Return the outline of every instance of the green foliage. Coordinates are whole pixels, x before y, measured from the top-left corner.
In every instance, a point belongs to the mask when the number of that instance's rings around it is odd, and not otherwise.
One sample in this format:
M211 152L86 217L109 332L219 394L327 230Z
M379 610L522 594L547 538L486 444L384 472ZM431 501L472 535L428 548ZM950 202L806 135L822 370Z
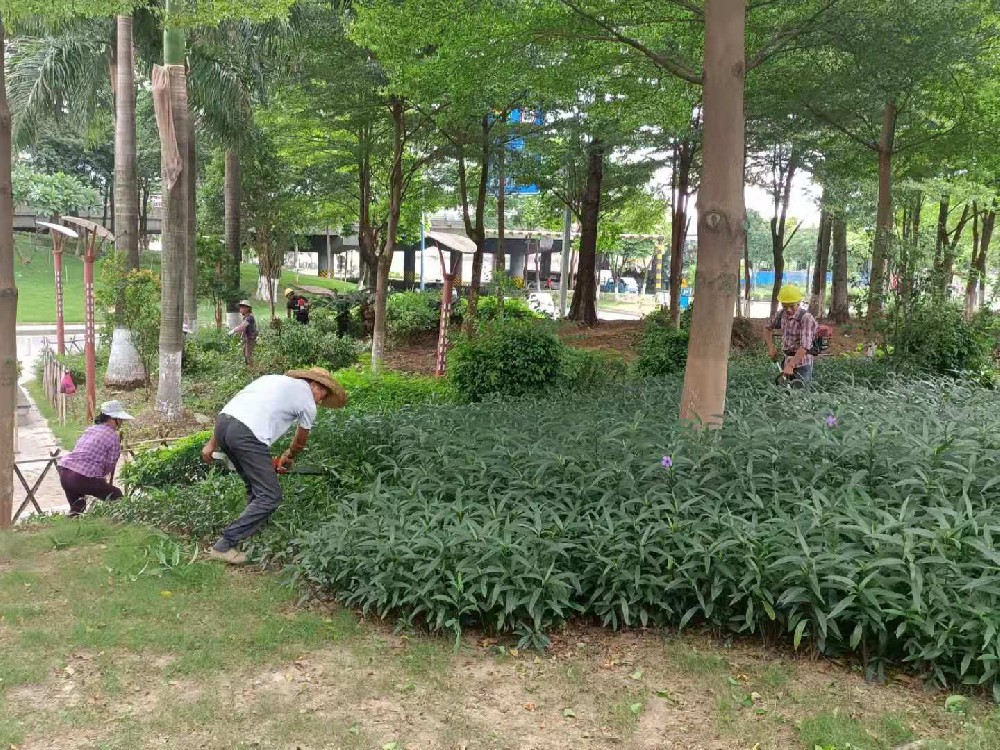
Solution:
M139 452L133 461L124 464L120 473L121 480L128 487L152 488L173 485L191 484L207 476L208 468L201 460L201 449L211 436L210 430L196 433L177 441L165 448L156 448Z
M239 274L238 265L232 255L228 252L223 239L213 235L199 235L197 253L198 272L197 281L199 297L210 300L220 310L227 300L237 300L247 296L238 286Z
M563 344L548 326L521 320L506 320L484 324L475 337L461 337L450 353L449 362L450 377L460 395L467 400L476 401L491 395L514 397L534 393L557 384L561 373Z
M23 166L15 168L12 175L14 204L29 206L47 217L55 215L72 215L100 206L101 200L97 192L79 177L63 173L47 174L33 171Z
M524 299L517 297L505 297L503 304L503 319L508 320L539 320L545 317L530 308ZM500 310L496 295L481 296L477 303L477 315L479 320L484 322L497 320L500 316Z
M575 391L587 391L605 387L622 381L627 377L628 367L623 357L616 352L565 347L562 352L561 381L564 388Z
M1000 665L990 657L1000 624L1000 583L993 571L1000 556L992 530L1000 523L1000 484L996 479L1000 446L1000 394L954 381L906 382L885 361L825 360L813 390L788 395L772 388L768 361L748 360L731 365L727 420L719 430L692 432L662 415L677 413L680 378L625 384L596 396L551 398L526 404L512 401L417 409L364 417L324 412L302 461L332 470L329 477L290 476L282 480L287 497L270 526L251 542L253 554L264 560L292 561L301 576L364 611L455 633L471 623L518 633L525 645L545 643L545 632L576 614L595 618L611 628L702 623L737 633L785 635L795 647L829 655L858 652L874 677L890 663L904 663L937 683L971 682L997 687ZM235 477L217 476L203 482L141 493L100 511L209 539L243 508L243 488ZM150 474L155 482L186 481L182 472ZM184 459L195 462L199 436Z
M1000 588L990 572L999 553L989 530L999 521L995 457L1000 431L994 393L944 382L885 385L876 389L845 385L854 375L829 362L830 374L813 391L790 398L771 389L765 362L742 372L730 390L730 413L723 429L690 433L661 417L675 409L680 389L676 381L629 386L588 401L483 404L396 416L379 481L338 502L326 526L307 532L299 563L307 577L353 605L383 616L395 611L435 629L459 629L468 621L535 635L581 612L612 627L705 622L740 633L785 633L796 646L832 654L853 651L869 654L869 670L878 674L889 661L906 661L938 682L972 679L993 685L999 667L987 656L999 627ZM788 433L809 450L781 447ZM663 455L672 456L672 469L661 466Z
M893 348L893 355L916 369L936 375L956 375L972 373L978 376L988 367L991 348L976 326L966 320L961 307L957 304L924 302L913 307L890 333L889 341Z
M360 344L355 340L313 330L310 326L295 324L282 325L278 330L262 330L255 356L256 360L264 371L279 372L296 368L317 365L333 371L352 365L356 362L361 351Z
M297 550L296 540L304 529L312 527L329 516L337 498L370 484L388 464L384 456L391 455L391 424L376 416L361 419L348 413L321 411L320 419L312 431L308 450L301 462L329 470L329 476L308 476L291 474L281 479L285 499L264 530L249 541L246 548L252 557L263 562L288 562ZM200 451L210 434L204 431L168 448L141 454L135 463L129 465L123 479L133 491L116 504L96 504L91 512L125 522L150 524L165 530L184 534L205 542L214 539L246 506L246 490L237 475L200 463Z
M643 376L659 376L682 372L686 364L689 334L687 329L678 330L651 322L645 327L639 339L638 346L639 355L636 365L637 373Z
M407 407L415 407L427 404L447 404L456 402L458 397L453 386L447 379L427 376L411 375L390 371L374 374L369 370L350 369L337 372L333 375L344 387L348 395L347 412L366 414L394 412Z
M387 298L386 320L388 332L395 340L407 340L428 333L436 332L439 326L441 298L438 292L420 292L413 291L394 294Z
M100 266L99 281L95 290L95 304L100 308L105 319L126 327L131 331L133 343L148 377L154 371L159 349L159 337L161 302L161 284L159 275L147 269L128 270L125 256L113 251L106 256ZM109 334L111 329L106 329L104 333Z

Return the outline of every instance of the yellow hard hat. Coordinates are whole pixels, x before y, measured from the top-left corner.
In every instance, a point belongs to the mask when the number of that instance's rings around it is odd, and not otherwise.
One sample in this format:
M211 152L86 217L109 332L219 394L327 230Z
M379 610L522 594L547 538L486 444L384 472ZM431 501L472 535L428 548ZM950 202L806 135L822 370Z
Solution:
M781 305L789 304L793 304L801 302L803 298L803 291L797 287L791 286L784 286L779 290L778 301Z
M284 292L284 296L288 297L289 296L293 294L294 294L294 290L291 288L286 288Z

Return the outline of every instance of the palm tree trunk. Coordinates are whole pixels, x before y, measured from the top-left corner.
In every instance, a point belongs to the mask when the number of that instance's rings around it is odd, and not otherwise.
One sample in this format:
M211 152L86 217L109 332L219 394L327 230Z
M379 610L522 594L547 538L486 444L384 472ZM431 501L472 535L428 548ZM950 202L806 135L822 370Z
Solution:
M0 528L10 527L13 506L14 447L13 440L17 379L16 316L18 295L14 276L13 209L11 168L12 152L12 123L7 98L4 66L0 65ZM3 19L0 16L0 50L4 49L5 30Z
M721 424L725 408L728 362L733 318L738 290L738 275L746 215L744 196L745 118L744 112L746 0L705 0L704 128L702 181L698 197L698 258L695 283L696 303L694 307L680 413L681 419L703 425Z
M240 269L242 261L241 226L240 162L238 154L232 150L226 151L224 188L225 234L226 249L233 261L233 276L229 283L232 294L226 302L227 322L231 328L239 323L239 312L238 308L240 281Z
M184 64L184 37L182 32L170 26L171 15L178 9L179 0L167 0L164 39L164 53L165 71L154 70L154 97L157 89L156 74L166 72L167 76L166 98L159 96L158 124L160 131L163 168L162 291L162 308L159 347L159 377L156 408L165 421L176 421L182 414L181 391L181 365L183 345L183 295L185 260L188 244L188 180L184 173L189 136L187 88ZM177 152L172 151L170 124ZM170 171L179 162L180 172Z
M115 95L115 177L114 187L115 204L115 250L126 258L126 268L131 271L139 268L137 163L136 148L135 93L133 50L133 23L131 15L118 15L117 20L117 39ZM126 301L123 294L116 303L117 311L111 349L104 385L122 388L139 387L147 382L147 374L126 323Z
M184 294L184 325L192 332L197 331L197 307L198 303L197 290L197 238L196 215L196 186L197 170L194 119L188 115L188 152L184 172L187 177L187 198L188 210L187 215L188 233L185 263Z

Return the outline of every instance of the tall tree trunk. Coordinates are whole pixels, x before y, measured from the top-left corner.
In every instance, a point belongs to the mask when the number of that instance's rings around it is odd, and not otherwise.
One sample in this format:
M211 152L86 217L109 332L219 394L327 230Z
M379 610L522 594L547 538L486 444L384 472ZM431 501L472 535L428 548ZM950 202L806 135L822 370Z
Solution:
M587 181L581 215L579 267L570 311L567 317L592 327L598 324L596 309L596 276L597 236L603 175L603 165L605 150L603 143L596 139L589 146Z
M943 298L951 297L951 287L954 274L954 264L957 254L957 249L965 228L972 216L970 209L971 203L966 203L963 207L963 212L955 228L949 233L945 227L944 249L939 282L939 292Z
M16 321L18 295L14 274L13 210L11 166L12 156L12 123L7 97L4 66L0 64L0 528L10 527L13 508L14 446L15 412L17 381ZM3 19L0 15L0 50L5 49L5 29Z
M372 174L370 160L365 146L359 162L359 257L360 263L358 288L363 289L369 289L374 287L377 276L377 250L376 231L372 224L371 216ZM362 139L370 138L370 134L363 130L361 134Z
M377 373L381 369L386 337L386 312L388 289L388 278L397 241L403 189L403 169L402 165L405 137L405 110L403 101L397 97L392 97L390 104L393 126L393 140L392 165L390 175L390 194L388 215L386 229L386 242L378 258L375 291L375 322L372 340L372 370Z
M139 218L137 170L132 16L119 15L117 19L115 103L115 171L114 190L115 202L115 250L126 259L126 268L131 271L139 268L138 222ZM148 383L148 375L133 341L133 335L124 317L125 301L124 292L117 301L112 344L105 376L105 385L122 388L136 387Z
M242 261L241 222L241 199L240 162L238 152L227 149L225 157L224 196L224 214L226 250L232 261L232 274L228 284L231 293L226 301L227 323L231 328L239 323L239 308L240 272Z
M983 227L980 242L981 246L978 271L978 304L981 309L985 309L987 305L985 286L988 253L995 227L997 212L997 199L995 198L983 221Z
M869 292L867 310L867 318L871 320L878 316L883 309L887 271L892 249L893 228L892 176L891 171L897 115L897 104L891 100L886 106L883 115L882 133L877 149L879 164L878 198L876 222L876 231L869 284Z
M916 270L920 255L919 238L919 229L922 209L923 197L922 193L918 192L913 197L912 202L904 222L904 243L906 255L904 261L901 265L900 295L905 305L909 305L914 298L916 286Z
M787 215L789 204L792 184L797 168L798 157L794 150L790 152L787 161L784 165L780 165L780 149L775 153L775 159L779 163L777 184L774 185L773 202L774 209L770 224L774 273L770 313L773 318L777 310L779 293L783 283L784 261L784 251L787 245L786 239Z
M498 169L498 182L497 205L498 222L496 251L494 257L494 274L506 274L506 259L504 250L505 230L505 199L506 195L505 184L505 154L503 144L497 151ZM506 120L506 112L504 116Z
M681 281L683 273L683 257L688 221L688 204L691 193L690 187L695 148L694 139L683 139L675 146L674 167L672 178L672 203L669 290L670 318L674 327L678 329L680 322L680 309ZM693 130L697 133L700 126L701 110L692 119Z
M811 301L810 308L815 317L820 317L825 310L826 288L826 277L829 264L832 229L832 213L827 209L823 209L818 236L811 290Z
M739 259L742 252L746 214L744 196L745 117L744 113L746 0L705 0L705 10L703 174L698 196L698 258L695 287L696 294L680 412L681 419L707 425L720 424L725 410L728 359L734 311L738 290Z
M467 169L463 151L459 155L459 183L463 215L463 222L467 236L475 243L476 248L473 259L469 292L466 325L469 330L473 330L478 314L478 301L485 255L485 212L488 189L489 162L491 147L489 119L484 117L481 122L481 150L479 158L480 168L479 179L477 187L474 222L470 210Z
M187 90L184 61L185 43L183 32L171 26L171 16L180 9L180 0L167 0L164 36L164 63L169 76L169 88L167 94L169 109L168 115L172 121L177 150L176 155L170 147L169 138L165 138L166 122L158 123L161 135L161 156L163 172L162 269L162 307L159 346L159 377L156 408L165 421L177 421L182 415L181 388L181 365L183 346L184 281L185 261L188 245L188 179L185 173L189 134ZM180 161L181 171L175 174L170 167L176 157Z
M150 200L149 193L149 182L143 178L140 196L140 200L139 204L140 212L139 235L140 235L141 249L147 251L149 250L149 238L148 227L149 205Z
M935 247L935 253L933 267L933 286L936 291L943 294L945 286L943 275L943 253L948 240L947 222L949 211L950 195L945 194L940 197Z
M196 332L198 324L197 320L198 314L197 278L198 274L197 259L196 193L197 169L194 118L189 116L188 121L188 151L184 171L187 181L187 192L188 210L187 214L188 232L187 250L185 261L184 296L184 325L192 332Z
M505 206L506 188L505 165L505 149L503 143L498 150L498 183L497 206L498 221L497 230L497 240L494 258L494 278L501 276L506 276L505 237ZM499 317L503 320L504 308L504 284L496 286L497 309ZM504 111L503 116L504 122L508 117Z
M979 217L979 212L974 202L973 207L973 248L968 279L965 293L964 308L967 317L974 315L978 308L985 300L979 300L979 291L985 280L987 253L990 245L996 217L996 205L982 212L981 223Z
M839 324L846 322L850 317L848 289L848 263L847 226L845 216L835 213L832 218L832 241L833 263L832 298L829 316L832 321Z

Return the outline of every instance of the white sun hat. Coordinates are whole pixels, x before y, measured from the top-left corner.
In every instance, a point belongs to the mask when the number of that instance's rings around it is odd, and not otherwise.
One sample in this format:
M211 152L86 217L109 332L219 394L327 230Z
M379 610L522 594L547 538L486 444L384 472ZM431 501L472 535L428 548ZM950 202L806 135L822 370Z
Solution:
M102 403L100 413L116 419L125 420L132 420L135 418L127 413L120 401L114 400Z

